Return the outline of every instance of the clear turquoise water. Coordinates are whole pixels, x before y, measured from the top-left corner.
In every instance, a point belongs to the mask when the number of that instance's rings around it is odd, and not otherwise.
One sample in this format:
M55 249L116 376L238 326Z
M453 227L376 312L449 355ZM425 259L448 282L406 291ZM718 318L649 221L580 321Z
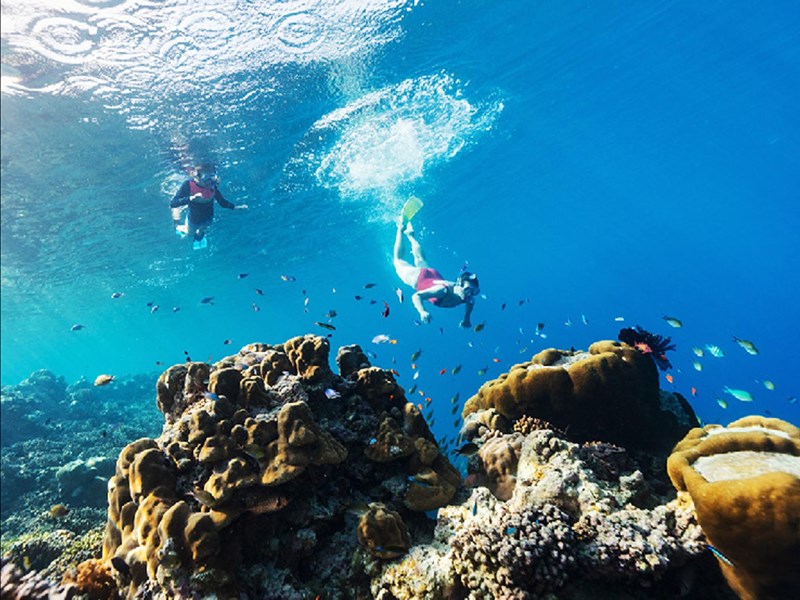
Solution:
M615 339L620 326L638 324L674 338L674 389L688 396L704 421L724 423L747 414L768 412L798 423L796 347L798 336L800 140L800 9L793 2L348 2L137 2L86 0L70 4L12 1L3 4L2 185L2 383L11 385L41 367L67 377L154 372L185 359L217 359L252 341L276 343L306 332L328 333L313 324L334 308L332 348L356 342L377 354L374 364L397 370L406 389L415 383L434 403L439 436L453 433L450 398L459 391L462 403L483 382L546 347L581 348L598 339ZM426 201L415 222L431 263L453 279L465 262L480 276L483 293L472 318L484 331L459 330L460 310L433 310L433 324L419 327L409 299L399 304L391 258L395 216L410 193ZM206 251L196 251L173 234L167 203L193 160L219 163L223 194L249 211L218 211ZM694 371L691 345L718 344L726 357L700 359L704 371ZM756 402L745 404L723 394L723 385L750 390ZM751 357L732 342L733 335L754 341L761 353ZM683 319L684 327L673 330L660 318L665 314ZM397 345L370 343L381 332L397 340ZM545 323L546 340L532 335L537 322ZM420 348L416 381L409 356Z

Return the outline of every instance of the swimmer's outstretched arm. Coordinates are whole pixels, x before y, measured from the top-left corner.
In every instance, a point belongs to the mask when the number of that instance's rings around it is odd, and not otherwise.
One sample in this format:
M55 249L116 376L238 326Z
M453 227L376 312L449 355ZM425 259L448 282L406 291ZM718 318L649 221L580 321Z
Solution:
M466 301L465 304L465 310L464 319L460 322L460 326L466 328L471 327L471 322L470 318L474 306L474 302Z

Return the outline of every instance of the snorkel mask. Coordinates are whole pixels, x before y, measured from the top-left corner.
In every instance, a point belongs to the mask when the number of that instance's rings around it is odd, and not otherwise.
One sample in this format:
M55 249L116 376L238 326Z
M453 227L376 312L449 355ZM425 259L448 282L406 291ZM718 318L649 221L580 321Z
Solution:
M213 166L207 165L202 165L196 169L195 180L200 186L208 188L219 184L219 178L216 170Z
M463 289L464 296L468 298L477 296L480 292L479 282L477 277L475 274L468 272L464 272L459 277L459 283Z

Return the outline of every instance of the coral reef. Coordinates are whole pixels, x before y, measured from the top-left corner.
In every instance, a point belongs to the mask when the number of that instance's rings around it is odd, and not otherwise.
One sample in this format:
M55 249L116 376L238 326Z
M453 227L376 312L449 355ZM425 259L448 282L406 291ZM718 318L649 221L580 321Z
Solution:
M534 430L526 435L517 432L511 435L490 434L483 444L500 443L517 449L516 487L507 502L500 501L485 488L480 486L459 504L441 508L432 543L414 545L407 554L394 563L364 566L372 578L372 592L375 598L430 599L451 597L528 599L549 597L568 598L604 597L675 598L684 582L684 569L693 569L706 558L702 535L690 503L657 495L631 463L627 469L620 460L614 463L622 470L614 478L605 466L599 477L594 464L584 458L593 451L564 439L551 430ZM479 454L472 458L479 464L483 462Z
M591 345L587 352L548 349L534 356L530 362L514 365L509 372L482 385L477 394L467 401L462 414L465 420L462 434L471 440L489 429L497 429L508 434L514 421L526 416L543 420L569 433L570 438L579 441L599 440L621 445L632 451L641 450L666 453L687 430L686 422L698 423L691 408L685 401L665 404L659 392L657 371L653 362L633 347L614 341L600 341ZM680 414L671 412L677 407Z
M795 598L800 587L800 440L800 429L780 419L752 416L732 422L726 427L714 425L693 429L678 443L668 461L669 476L678 490L688 492L694 503L699 521L708 540L724 558L719 558L719 566L732 589L744 600Z
M3 556L0 560L0 596L5 600L68 600L77 596L79 591L76 587L71 585L59 586L41 577L34 571L28 571L27 573Z
M108 488L108 520L102 558L128 598L145 592L156 597L213 593L267 597L252 569L265 562L284 574L288 586L301 597L323 591L313 574L329 569L331 540L349 532L348 542L338 542L339 561L346 561L359 544L374 557L391 560L407 552L415 531L431 531L425 512L449 503L460 484L460 474L441 453L419 410L407 401L391 372L371 367L358 346L341 350L337 362L345 367L346 379L329 369L329 341L309 334L278 345L252 344L214 364L190 363L169 367L157 383L157 403L167 422L159 439L141 438L122 449ZM353 519L354 497L373 504L358 524ZM350 568L342 564L332 576L346 582ZM352 585L342 583L342 593Z

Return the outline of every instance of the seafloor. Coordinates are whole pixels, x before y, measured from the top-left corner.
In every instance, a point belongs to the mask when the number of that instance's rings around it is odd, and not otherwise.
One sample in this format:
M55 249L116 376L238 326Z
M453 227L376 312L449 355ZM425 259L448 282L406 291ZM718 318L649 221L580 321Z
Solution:
M251 344L213 364L177 364L161 374L116 380L100 388L85 381L70 385L47 371L37 371L19 384L2 388L2 598L190 598L289 599L628 598L632 599L770 597L798 588L797 575L765 567L730 548L738 542L718 533L724 508L700 498L691 468L696 456L714 454L697 446L712 436L717 447L734 432L711 436L681 396L659 390L657 368L648 356L620 342L597 342L586 351L546 350L484 385L464 404L460 447L449 452L437 442L419 408L407 400L391 371L372 365L358 346L339 347L332 371L328 339L305 335L277 345ZM761 437L790 461L800 456L800 431L774 419L750 423L762 437L741 434L732 444L763 450ZM772 477L776 498L800 482ZM798 523L788 523L786 545L798 548ZM796 495L786 492L786 509L798 512ZM466 473L455 468L466 457Z

